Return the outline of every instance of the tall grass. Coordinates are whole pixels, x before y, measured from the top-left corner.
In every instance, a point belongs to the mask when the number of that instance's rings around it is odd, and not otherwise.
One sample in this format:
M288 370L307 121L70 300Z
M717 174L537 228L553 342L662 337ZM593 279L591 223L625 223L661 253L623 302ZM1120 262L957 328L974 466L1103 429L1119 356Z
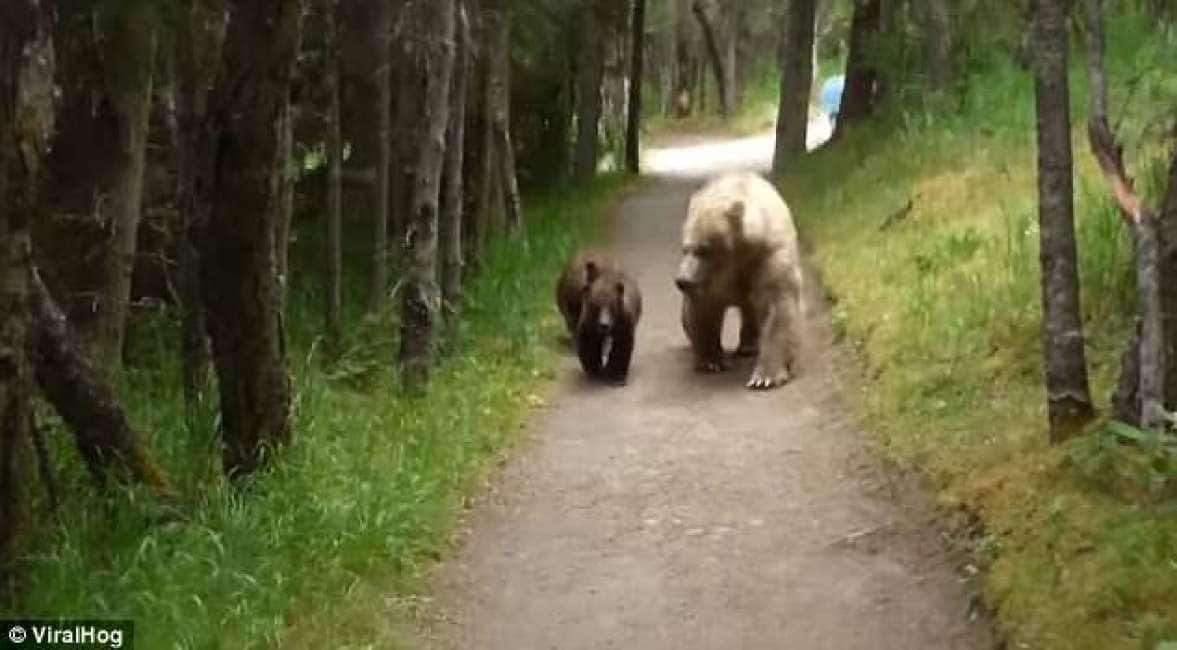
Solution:
M923 468L934 480L946 507L967 509L983 523L986 533L979 546L988 562L987 596L1016 647L1092 650L1152 648L1162 639L1177 637L1177 522L1170 490L1177 476L1158 477L1156 466L1133 448L1114 443L1098 428L1067 445L1051 448L1046 442L1041 340L1033 94L1030 75L1003 61L974 69L953 107L923 105L894 108L877 122L852 129L847 139L815 154L781 183L834 297L834 324L861 349L867 370L864 412L883 450L899 462ZM1076 213L1083 314L1094 395L1105 413L1135 309L1131 241L1085 143L1085 80L1078 66L1072 83L1077 173ZM1177 104L1177 78L1169 61L1177 43L1151 29L1140 16L1127 15L1111 20L1108 47L1112 79L1136 81L1114 87L1113 107L1129 107L1123 126L1129 162L1150 201L1158 200L1159 148L1146 135L1155 132L1153 107Z
M551 342L557 329L548 286L572 247L593 233L595 216L622 186L618 179L604 179L589 191L558 193L529 201L527 239L493 242L483 267L469 285L459 325L450 329L441 363L424 398L402 397L394 378L395 323L385 318L362 320L363 269L348 278L350 339L339 358L327 359L317 342L322 310L314 262L314 234L302 232L308 245L300 252L289 313L294 396L294 443L244 487L225 486L216 473L213 411L187 416L179 389L172 320L163 315L136 333L139 344L123 393L136 424L149 433L152 448L183 485L184 501L174 512L161 511L141 495L93 496L75 463L64 473L71 497L55 522L35 529L24 560L25 590L11 615L134 618L139 648L346 647L351 644L396 645L394 604L418 588L425 571L446 549L460 504L494 457L518 439L523 418L552 374L558 350ZM356 222L350 253L362 254L365 224Z

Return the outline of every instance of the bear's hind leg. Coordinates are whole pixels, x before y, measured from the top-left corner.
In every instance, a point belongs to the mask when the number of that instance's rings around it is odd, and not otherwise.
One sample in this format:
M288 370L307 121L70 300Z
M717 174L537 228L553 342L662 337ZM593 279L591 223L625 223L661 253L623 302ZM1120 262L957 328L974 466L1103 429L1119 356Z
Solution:
M746 385L750 389L767 389L786 384L794 375L795 365L799 347L800 305L798 295L791 293L779 298L769 306L762 329L763 335L757 363Z

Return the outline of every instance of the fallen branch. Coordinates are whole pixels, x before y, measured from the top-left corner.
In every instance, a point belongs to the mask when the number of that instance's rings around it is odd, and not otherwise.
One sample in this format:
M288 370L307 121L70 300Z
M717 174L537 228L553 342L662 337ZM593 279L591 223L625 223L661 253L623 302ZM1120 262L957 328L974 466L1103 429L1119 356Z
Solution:
M169 497L173 494L170 482L142 445L140 436L130 425L127 417L113 390L95 369L82 349L63 312L53 299L35 267L29 265L30 298L33 315L33 328L30 338L30 353L37 381L48 400L74 433L77 446L95 480L104 487L113 478L115 482L125 484L136 482L150 486L160 497Z
M884 231L907 218L914 206L914 198L909 198L904 205L887 216L879 226L879 231Z

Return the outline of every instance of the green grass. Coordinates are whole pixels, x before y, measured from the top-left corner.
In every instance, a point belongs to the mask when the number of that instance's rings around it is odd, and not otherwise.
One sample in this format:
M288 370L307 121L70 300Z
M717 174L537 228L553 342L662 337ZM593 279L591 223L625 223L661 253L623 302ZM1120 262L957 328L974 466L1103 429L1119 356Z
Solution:
M1033 90L1030 75L1002 62L974 71L955 112L926 107L895 109L876 122L851 129L846 139L814 154L781 184L835 300L834 328L860 350L865 367L863 414L884 453L931 476L945 508L968 510L980 519L986 535L977 542L988 567L986 592L1003 631L1023 647L1076 650L1153 649L1160 640L1177 638L1177 474L1137 447L1121 444L1101 425L1070 443L1053 448L1047 445L1041 359ZM1085 144L1085 79L1078 68L1072 80L1078 173L1076 203L1084 317L1093 392L1104 413L1135 306L1130 240ZM1154 122L1159 109L1177 104L1177 80L1168 61L1176 44L1152 33L1142 18L1127 15L1110 23L1109 66L1112 80L1137 79L1135 89L1116 84L1112 107L1131 110L1123 126L1130 162L1147 197L1157 201L1162 163ZM910 200L913 208L889 228L879 229Z
M139 648L388 647L398 644L393 622L404 616L429 567L445 553L463 500L500 454L518 440L524 418L539 403L560 351L553 341L559 327L548 288L572 248L595 232L596 216L622 189L624 181L607 177L589 191L556 193L528 200L529 234L525 243L494 241L484 268L470 283L460 325L450 333L427 395L414 399L400 395L391 369L395 358L395 324L384 318L362 321L363 268L357 264L347 286L357 291L348 307L350 337L339 359L327 361L314 334L321 330L321 302L315 285L313 236L295 254L295 266L305 272L295 277L290 306L291 360L294 381L295 441L270 468L239 489L225 485L215 470L212 413L185 418L174 360L174 327L164 313L136 329L136 362L126 377L124 396L135 423L149 435L151 446L184 490L178 516L161 518L159 509L140 493L95 497L65 443L56 451L68 463L62 478L67 497L57 526L45 523L31 533L24 562L26 590L10 615L134 618ZM348 259L363 255L364 223L356 223Z

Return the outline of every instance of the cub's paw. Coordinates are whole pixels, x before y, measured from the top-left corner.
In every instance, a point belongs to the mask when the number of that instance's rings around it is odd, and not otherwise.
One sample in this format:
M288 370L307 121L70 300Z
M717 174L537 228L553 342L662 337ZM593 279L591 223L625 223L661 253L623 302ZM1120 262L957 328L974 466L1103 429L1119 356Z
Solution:
M759 353L759 348L757 345L743 344L737 348L735 355L742 357L748 357L757 356Z
M700 372L709 373L720 373L727 369L722 360L712 359L701 359L696 361L696 370Z
M790 380L791 376L788 370L781 370L775 373L768 373L757 367L753 372L746 384L746 388L754 390L764 390L782 386Z

